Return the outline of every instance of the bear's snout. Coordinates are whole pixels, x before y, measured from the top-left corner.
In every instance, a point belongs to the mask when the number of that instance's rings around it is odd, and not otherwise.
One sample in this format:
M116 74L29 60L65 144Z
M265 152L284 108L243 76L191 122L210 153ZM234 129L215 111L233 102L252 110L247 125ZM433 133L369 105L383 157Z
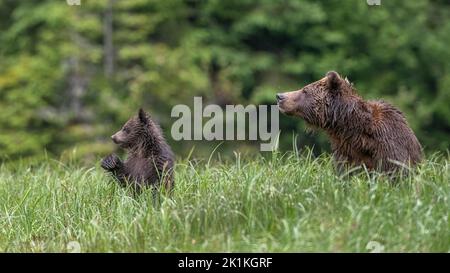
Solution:
M118 144L118 142L116 134L115 134L111 136L112 141L116 144Z
M280 112L285 114L289 114L292 102L292 101L290 97L291 92L287 92L283 93L278 93L276 94L276 98L278 106Z
M278 102L283 100L285 97L285 95L281 93L277 93L276 96L276 98Z
M280 112L287 115L292 116L298 115L299 101L301 101L302 91L303 90L296 90L298 91L293 91L281 93L277 93L276 96L278 107Z

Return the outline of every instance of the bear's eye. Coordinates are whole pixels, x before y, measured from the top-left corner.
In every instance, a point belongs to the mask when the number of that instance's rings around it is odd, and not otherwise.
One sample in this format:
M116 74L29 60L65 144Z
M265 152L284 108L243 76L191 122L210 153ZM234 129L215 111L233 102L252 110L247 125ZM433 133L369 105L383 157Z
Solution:
M128 127L124 127L123 130L124 132L128 134L130 131Z

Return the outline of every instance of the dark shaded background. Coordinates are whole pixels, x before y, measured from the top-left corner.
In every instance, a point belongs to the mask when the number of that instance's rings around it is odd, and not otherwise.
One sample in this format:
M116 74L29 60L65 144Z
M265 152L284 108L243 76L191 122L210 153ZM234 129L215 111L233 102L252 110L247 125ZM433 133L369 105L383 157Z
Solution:
M63 0L32 1L1 0L0 5L0 156L2 161L48 154L59 158L72 157L92 161L114 150L108 137L141 106L149 110L162 125L177 154L184 157L195 146L194 155L208 155L217 143L171 141L170 128L175 119L169 118L172 105L193 103L193 96L203 96L205 102L220 104L274 104L274 95L277 91L297 89L307 83L321 78L328 70L336 70L352 80L364 98L382 98L398 106L405 114L427 152L444 151L450 147L450 2L444 0L382 1L380 6L370 6L363 0L274 0L184 0L128 0L124 1L104 0L81 1L81 6L70 6ZM313 146L316 153L329 150L323 134L306 134L301 120L281 116L281 149L292 149L293 132L298 133L297 146ZM251 153L258 152L259 142L228 142L220 147L220 152L226 154L234 150Z

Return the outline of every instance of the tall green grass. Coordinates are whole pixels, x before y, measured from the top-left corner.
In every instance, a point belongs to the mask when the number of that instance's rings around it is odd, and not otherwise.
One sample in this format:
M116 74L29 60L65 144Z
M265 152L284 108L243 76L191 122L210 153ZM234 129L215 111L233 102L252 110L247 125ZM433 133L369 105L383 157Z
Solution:
M70 252L74 244L83 252L235 252L271 251L276 252L370 252L373 244L379 246L376 251L395 252L450 252L450 165L448 156L435 156L424 162L414 175L392 182L382 176L362 174L343 179L334 172L331 159L326 156L315 158L309 153L300 156L293 154L281 155L276 153L268 158L242 158L237 154L235 161L214 163L187 161L179 162L176 167L176 189L170 197L163 195L156 199L149 189L136 198L126 189L121 188L97 166L90 168L81 168L71 164L67 165L51 160L30 165L0 166L0 250L10 252Z

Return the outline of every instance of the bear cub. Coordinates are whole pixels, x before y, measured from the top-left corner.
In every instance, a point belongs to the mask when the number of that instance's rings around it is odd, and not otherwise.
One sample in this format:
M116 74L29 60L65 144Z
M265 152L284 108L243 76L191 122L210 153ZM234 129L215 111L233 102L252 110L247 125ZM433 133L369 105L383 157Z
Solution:
M375 170L390 173L404 169L403 166L413 166L420 162L422 155L422 149L420 144L401 111L390 104L381 100L371 101L365 101L357 93L353 86L347 79L343 79L337 72L331 71L323 78L296 91L276 94L276 97L280 111L285 114L300 117L313 127L323 129L329 137L334 158L339 170L365 165L368 170Z
M123 163L117 155L112 154L104 158L101 163L101 167L107 171L123 186L130 186L135 190L139 191L144 187L151 186L157 188L162 185L168 191L172 190L174 184L173 177L174 155L170 147L165 140L161 129L157 123L156 124L144 110L140 109L138 115L129 119L121 129L111 137L114 143L126 151L128 156Z

